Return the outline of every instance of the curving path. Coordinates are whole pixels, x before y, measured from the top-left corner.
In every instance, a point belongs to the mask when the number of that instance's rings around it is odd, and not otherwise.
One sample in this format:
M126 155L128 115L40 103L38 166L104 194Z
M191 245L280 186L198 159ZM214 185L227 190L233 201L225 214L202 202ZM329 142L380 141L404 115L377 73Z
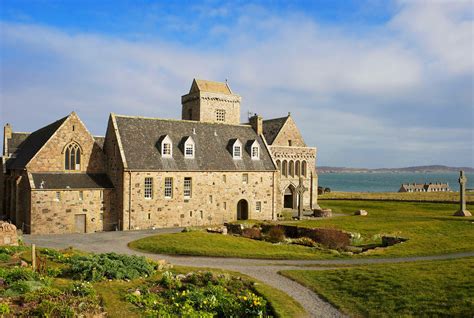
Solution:
M176 256L146 253L130 249L127 245L130 241L136 240L151 235L180 232L182 228L166 229L136 231L102 232L87 234L39 235L24 235L24 241L28 244L35 244L40 247L59 248L66 248L71 246L77 249L96 253L113 252L129 254L143 255L156 260L164 260L173 264L187 266L217 268L240 272L281 290L288 294L301 304L311 317L346 317L331 305L323 300L316 294L307 288L289 279L278 274L278 271L300 269L304 265L304 269L321 270L331 269L331 265L349 265L383 263L394 263L416 261L450 259L474 256L474 251L470 252L441 255L397 258L359 259L324 260L274 260L206 257L184 256Z

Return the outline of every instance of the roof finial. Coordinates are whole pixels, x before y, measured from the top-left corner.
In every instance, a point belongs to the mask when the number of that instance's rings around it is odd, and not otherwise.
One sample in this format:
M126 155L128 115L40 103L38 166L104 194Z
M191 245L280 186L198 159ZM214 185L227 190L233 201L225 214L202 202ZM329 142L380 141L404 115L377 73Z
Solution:
M288 112L288 116L291 116L291 112Z

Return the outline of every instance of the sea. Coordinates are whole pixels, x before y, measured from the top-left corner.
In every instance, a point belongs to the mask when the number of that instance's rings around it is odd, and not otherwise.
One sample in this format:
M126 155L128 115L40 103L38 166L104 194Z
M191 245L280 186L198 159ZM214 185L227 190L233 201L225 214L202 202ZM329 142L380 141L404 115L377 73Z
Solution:
M333 191L350 192L397 192L403 183L434 183L439 182L444 183L448 183L452 191L459 191L459 172L428 173L406 172L396 172L380 173L322 173L318 174L318 185L325 188L328 187ZM470 189L474 189L474 173L465 173L467 180L467 184L466 188Z

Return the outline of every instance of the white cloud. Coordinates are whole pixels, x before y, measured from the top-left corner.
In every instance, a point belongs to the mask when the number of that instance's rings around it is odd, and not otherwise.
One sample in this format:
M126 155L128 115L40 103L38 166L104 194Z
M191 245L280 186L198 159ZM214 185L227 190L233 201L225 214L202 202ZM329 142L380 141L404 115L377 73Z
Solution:
M233 14L241 14L233 25L215 25L209 32L210 41L226 39L217 47L201 51L195 46L165 42L158 39L146 42L86 33L70 33L42 26L6 23L0 24L1 83L0 102L2 106L2 121L11 121L19 130L32 130L75 109L94 133L104 133L108 112L175 118L180 116L180 96L186 93L193 77L221 80L228 77L234 90L243 96L242 115L249 109L268 117L282 116L291 110L299 124L308 144L318 146L322 164L330 165L399 166L413 161L458 164L472 164L472 128L473 94L471 87L463 83L473 81L472 15L463 14L465 7L448 3L408 2L400 4L400 10L388 24L360 32L319 24L303 15L275 16L258 7L248 7ZM225 8L217 8L213 15L226 16Z

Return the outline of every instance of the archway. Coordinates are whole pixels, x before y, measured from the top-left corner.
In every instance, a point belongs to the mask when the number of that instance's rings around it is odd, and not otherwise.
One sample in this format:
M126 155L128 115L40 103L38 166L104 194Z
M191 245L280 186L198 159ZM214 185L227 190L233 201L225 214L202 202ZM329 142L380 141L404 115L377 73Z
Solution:
M242 199L238 202L237 207L237 220L247 220L248 218L248 202L244 199Z
M293 185L289 185L285 190L284 195L284 208L295 209L296 195L296 191Z

